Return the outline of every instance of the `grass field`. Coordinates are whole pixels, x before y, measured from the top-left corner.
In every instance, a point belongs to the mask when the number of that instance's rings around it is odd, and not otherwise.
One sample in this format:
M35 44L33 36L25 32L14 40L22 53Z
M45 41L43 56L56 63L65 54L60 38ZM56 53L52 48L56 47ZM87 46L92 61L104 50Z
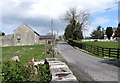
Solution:
M0 78L2 78L2 81L8 81L8 82L11 81L11 82L14 81L12 82L16 81L14 82L21 81L19 82L26 81L33 81L35 83L41 82L42 83L49 83L48 81L52 80L51 79L51 75L49 74L49 70L48 70L46 65L45 64L43 65L38 66L39 68L37 72L38 72L38 74L34 74L33 67L30 66L26 67L26 66L28 63L29 62L33 59L31 58L34 58L38 60L43 60L43 59L51 57L50 53L49 55L43 55L43 52L45 52L45 45L36 45L34 46L14 46L2 47L2 68L0 65L0 72L2 71L1 69L3 69L2 75L4 75ZM18 63L14 61L12 61L12 57L14 56L21 56L20 59L20 63ZM5 62L9 61L9 63L7 63ZM5 82L3 82L1 82L3 83Z
M45 51L45 45L37 45L35 46L17 46L3 47L2 50L2 60L3 62L10 61L11 61L11 59L12 57L18 55L16 56L20 56L21 54L20 61L21 63L26 64L27 62L32 60L32 58L34 58L38 60L45 59L47 56L48 58L52 56L50 55L45 55L41 54Z
M102 47L104 48L104 58L109 59L114 59L118 60L117 57L118 53L117 49L111 49L110 52L110 57L108 56L109 52L109 48L120 48L120 41L119 43L117 42L82 42L89 45L90 45ZM100 49L99 54L102 54L102 50L101 51ZM94 51L97 53L97 50ZM97 56L96 54L93 55ZM97 48L96 47L96 49L97 49ZM99 57L100 56L98 56L98 57Z
M103 47L106 48L118 48L119 47L119 43L117 42L83 42L86 44L97 46Z

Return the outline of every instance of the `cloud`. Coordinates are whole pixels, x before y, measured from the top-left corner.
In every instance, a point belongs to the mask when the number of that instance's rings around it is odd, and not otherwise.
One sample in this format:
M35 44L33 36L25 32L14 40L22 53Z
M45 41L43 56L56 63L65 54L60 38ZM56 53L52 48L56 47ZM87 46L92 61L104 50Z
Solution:
M14 17L14 14L12 17L11 15L9 16L5 17L7 16L4 17L3 15L3 25L4 23L3 27L8 28L13 28L11 29L13 30L19 26L23 23L28 24L28 26L29 26L41 34L46 34L50 29L51 31L51 19L50 19L46 17L31 17L27 18L29 17L24 17L24 18L20 16L18 17ZM54 30L58 30L61 31L62 30L63 32L65 23L59 19L53 19L54 21L54 25L53 23L54 29ZM13 25L11 27L8 25ZM2 29L5 30L7 29ZM10 29L8 29L10 30L12 30Z
M117 5L113 3L116 1L112 0L99 0L101 1L94 0L90 1L92 0L58 0L60 1L56 0L35 0L37 1L31 0L30 1L24 0L12 0L10 1L6 0L8 1L4 0L6 1L3 0L3 14L7 14L6 15L10 14L14 14L31 17L44 16L53 18L57 18L67 10L68 8L73 7L78 7L80 9L86 9L92 11L100 10L111 7L112 6Z
M0 12L0 15L2 15L2 19L3 26L1 27L5 28L3 29L6 33L10 33L10 31L14 30L16 26L17 28L21 23L25 23L31 26L37 31L41 33L47 33L44 31L49 31L50 27L51 27L50 22L53 17L55 24L55 26L56 28L60 30L58 31L61 33L63 32L65 27L65 23L64 22L60 20L60 17L64 15L65 11L72 7L78 7L76 8L81 9L90 10L88 11L93 12L97 10L100 10L111 7L115 5L114 2L116 1L112 0L99 0L101 1L95 0L35 0L37 1L33 0L10 0L12 1L6 0L2 0L2 4L5 4L3 5L2 6L2 14ZM105 18L98 18L95 20L99 23L105 23L109 21L109 19ZM8 29L9 28L10 28L9 31L7 31ZM5 29L6 27L7 29Z

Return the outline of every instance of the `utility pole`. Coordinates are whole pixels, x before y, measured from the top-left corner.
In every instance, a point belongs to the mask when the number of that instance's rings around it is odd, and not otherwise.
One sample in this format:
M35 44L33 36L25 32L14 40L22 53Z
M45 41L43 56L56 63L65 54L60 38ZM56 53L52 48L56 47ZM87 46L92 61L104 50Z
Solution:
M52 39L52 45L53 43L53 18L51 21L51 27Z
M51 21L51 26L52 38L52 56L54 59L54 41L53 36L54 38L53 27L53 18Z
M57 28L57 40L58 38L58 32L59 32Z

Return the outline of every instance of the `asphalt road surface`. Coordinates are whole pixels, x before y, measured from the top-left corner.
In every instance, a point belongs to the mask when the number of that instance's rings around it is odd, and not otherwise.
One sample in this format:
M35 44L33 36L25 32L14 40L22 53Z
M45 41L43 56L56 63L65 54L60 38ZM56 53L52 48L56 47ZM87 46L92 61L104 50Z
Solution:
M72 66L79 75L84 77L86 80L87 81L118 81L118 68L120 68L116 65L111 62L113 61L107 61L103 59L95 57L80 51L67 44L67 43L62 41L58 43L57 47L59 52L64 59L68 62L70 66Z

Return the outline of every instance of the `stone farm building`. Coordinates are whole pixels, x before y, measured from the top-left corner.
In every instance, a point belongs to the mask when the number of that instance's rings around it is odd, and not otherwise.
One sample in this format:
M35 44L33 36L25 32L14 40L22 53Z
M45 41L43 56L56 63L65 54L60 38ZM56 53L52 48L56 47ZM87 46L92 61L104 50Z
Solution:
M0 39L2 39L2 46L16 46L27 45L31 45L44 44L50 42L52 42L52 37L54 36L47 35L43 36L41 36L35 31L27 25L25 24L20 25L18 28L17 27L14 31L14 34L12 34L3 36L2 35ZM56 38L53 38L53 40L54 39Z

